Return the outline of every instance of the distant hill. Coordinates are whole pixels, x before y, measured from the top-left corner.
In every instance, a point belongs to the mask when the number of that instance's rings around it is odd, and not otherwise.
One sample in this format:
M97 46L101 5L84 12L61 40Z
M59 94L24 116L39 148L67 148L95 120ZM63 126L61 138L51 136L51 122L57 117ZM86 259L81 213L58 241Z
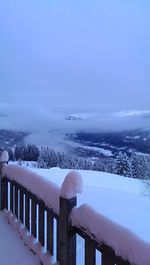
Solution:
M123 152L129 153L136 152L140 153L149 154L150 156L150 132L148 131L137 130L133 130L131 131L114 132L96 133L92 132L90 133L84 132L80 132L73 134L67 135L68 139L79 144L80 145L74 149L75 153L81 156L89 156L87 157L94 156L96 157L99 156L103 157L108 156L116 156L120 151Z
M126 152L129 156L133 152L137 152L137 153L150 155L150 131L134 130L130 131L114 132L100 132L98 133L81 131L72 133L65 133L63 138L60 131L52 132L47 132L49 133L43 136L52 139L56 140L57 147L56 149L55 143L52 147L49 143L49 147L57 150L60 145L61 150L71 155L87 158L95 158L102 157L100 158L111 157L115 157L120 152ZM26 132L6 130L0 130L0 149L6 149L10 147L14 147L16 145L26 143L26 136L30 136L33 133ZM41 141L43 138L42 132L39 132ZM38 145L45 145L41 143L43 142L38 142ZM57 143L61 140L60 144ZM31 140L31 144L33 143ZM30 143L30 141L27 142Z
M15 147L13 146L24 143L24 138L29 134L26 132L15 131L5 130L0 130L0 148L3 149L11 147Z

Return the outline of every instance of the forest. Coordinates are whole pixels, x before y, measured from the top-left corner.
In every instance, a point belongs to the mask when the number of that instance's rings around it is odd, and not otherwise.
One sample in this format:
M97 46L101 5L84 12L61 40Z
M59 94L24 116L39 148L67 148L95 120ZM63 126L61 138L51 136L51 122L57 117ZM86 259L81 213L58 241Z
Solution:
M48 168L55 167L73 169L100 171L117 174L123 176L127 177L131 177L141 179L150 179L150 156L141 154L135 153L130 154L130 156L124 152L120 152L116 157L94 158L96 159L78 157L69 155L63 152L58 152L51 148L47 146L39 147L35 145L31 144L23 145L25 144L15 145L15 148L8 148L7 150L9 154L9 159L12 161L18 161L18 164L22 165L22 161L34 161L37 163L37 167L42 168ZM2 153L3 149L0 150Z

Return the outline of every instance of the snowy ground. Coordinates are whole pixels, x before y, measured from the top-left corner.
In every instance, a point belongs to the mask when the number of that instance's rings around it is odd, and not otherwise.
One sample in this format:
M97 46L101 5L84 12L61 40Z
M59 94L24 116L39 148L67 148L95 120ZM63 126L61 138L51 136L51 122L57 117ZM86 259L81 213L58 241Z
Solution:
M0 264L5 265L20 265L18 264L25 265L40 265L40 259L35 255L25 246L23 242L20 238L19 236L10 224L8 223L6 218L4 212L1 212L0 215Z
M130 229L135 233L141 238L146 241L150 242L150 231L149 227L150 219L150 211L148 210L150 207L150 202L149 191L150 187L144 181L136 179L131 178L127 178L120 176L112 174L100 172L92 171L77 170L81 175L83 179L83 185L84 185L82 194L78 196L78 206L84 203L86 203L93 207L95 210L103 214L113 220ZM32 168L30 169L54 182L60 186L63 182L64 178L70 170L66 169L53 168L49 169L42 169Z

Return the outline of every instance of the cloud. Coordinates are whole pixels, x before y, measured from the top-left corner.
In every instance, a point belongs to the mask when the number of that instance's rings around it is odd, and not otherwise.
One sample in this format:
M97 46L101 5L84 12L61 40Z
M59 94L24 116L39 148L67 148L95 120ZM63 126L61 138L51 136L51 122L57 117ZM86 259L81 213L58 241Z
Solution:
M24 104L19 103L14 106L13 104L6 104L2 103L0 106L0 129L6 129L28 131L28 132L37 133L42 132L46 134L50 132L57 135L58 131L63 134L82 130L95 131L122 130L133 129L140 129L138 128L146 129L150 129L150 124L149 120L150 110L145 110L141 111L137 110L110 112L111 111L88 112L66 113L66 111L57 109L50 108L49 106L35 106L31 104L27 106Z

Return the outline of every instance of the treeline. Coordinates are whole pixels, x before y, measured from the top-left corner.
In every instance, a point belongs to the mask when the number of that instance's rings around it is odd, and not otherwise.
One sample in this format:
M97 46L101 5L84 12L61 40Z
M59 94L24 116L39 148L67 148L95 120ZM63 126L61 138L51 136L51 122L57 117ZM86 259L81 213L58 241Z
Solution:
M16 145L15 148L8 148L7 150L9 154L9 159L13 161L19 160L26 161L37 161L38 158L40 154L40 149L35 145L29 144L27 145Z
M88 159L76 158L78 157L68 155L65 153L56 152L56 151L48 147L42 147L40 148L35 145L17 145L14 149L10 148L8 150L10 160L17 161L21 164L21 161L37 161L37 166L41 168L47 168L56 167L72 169L92 170L105 172L117 174L122 176L131 177L142 179L150 179L150 156L141 155L134 153L129 156L125 153L119 153L116 158L99 158L94 161Z

